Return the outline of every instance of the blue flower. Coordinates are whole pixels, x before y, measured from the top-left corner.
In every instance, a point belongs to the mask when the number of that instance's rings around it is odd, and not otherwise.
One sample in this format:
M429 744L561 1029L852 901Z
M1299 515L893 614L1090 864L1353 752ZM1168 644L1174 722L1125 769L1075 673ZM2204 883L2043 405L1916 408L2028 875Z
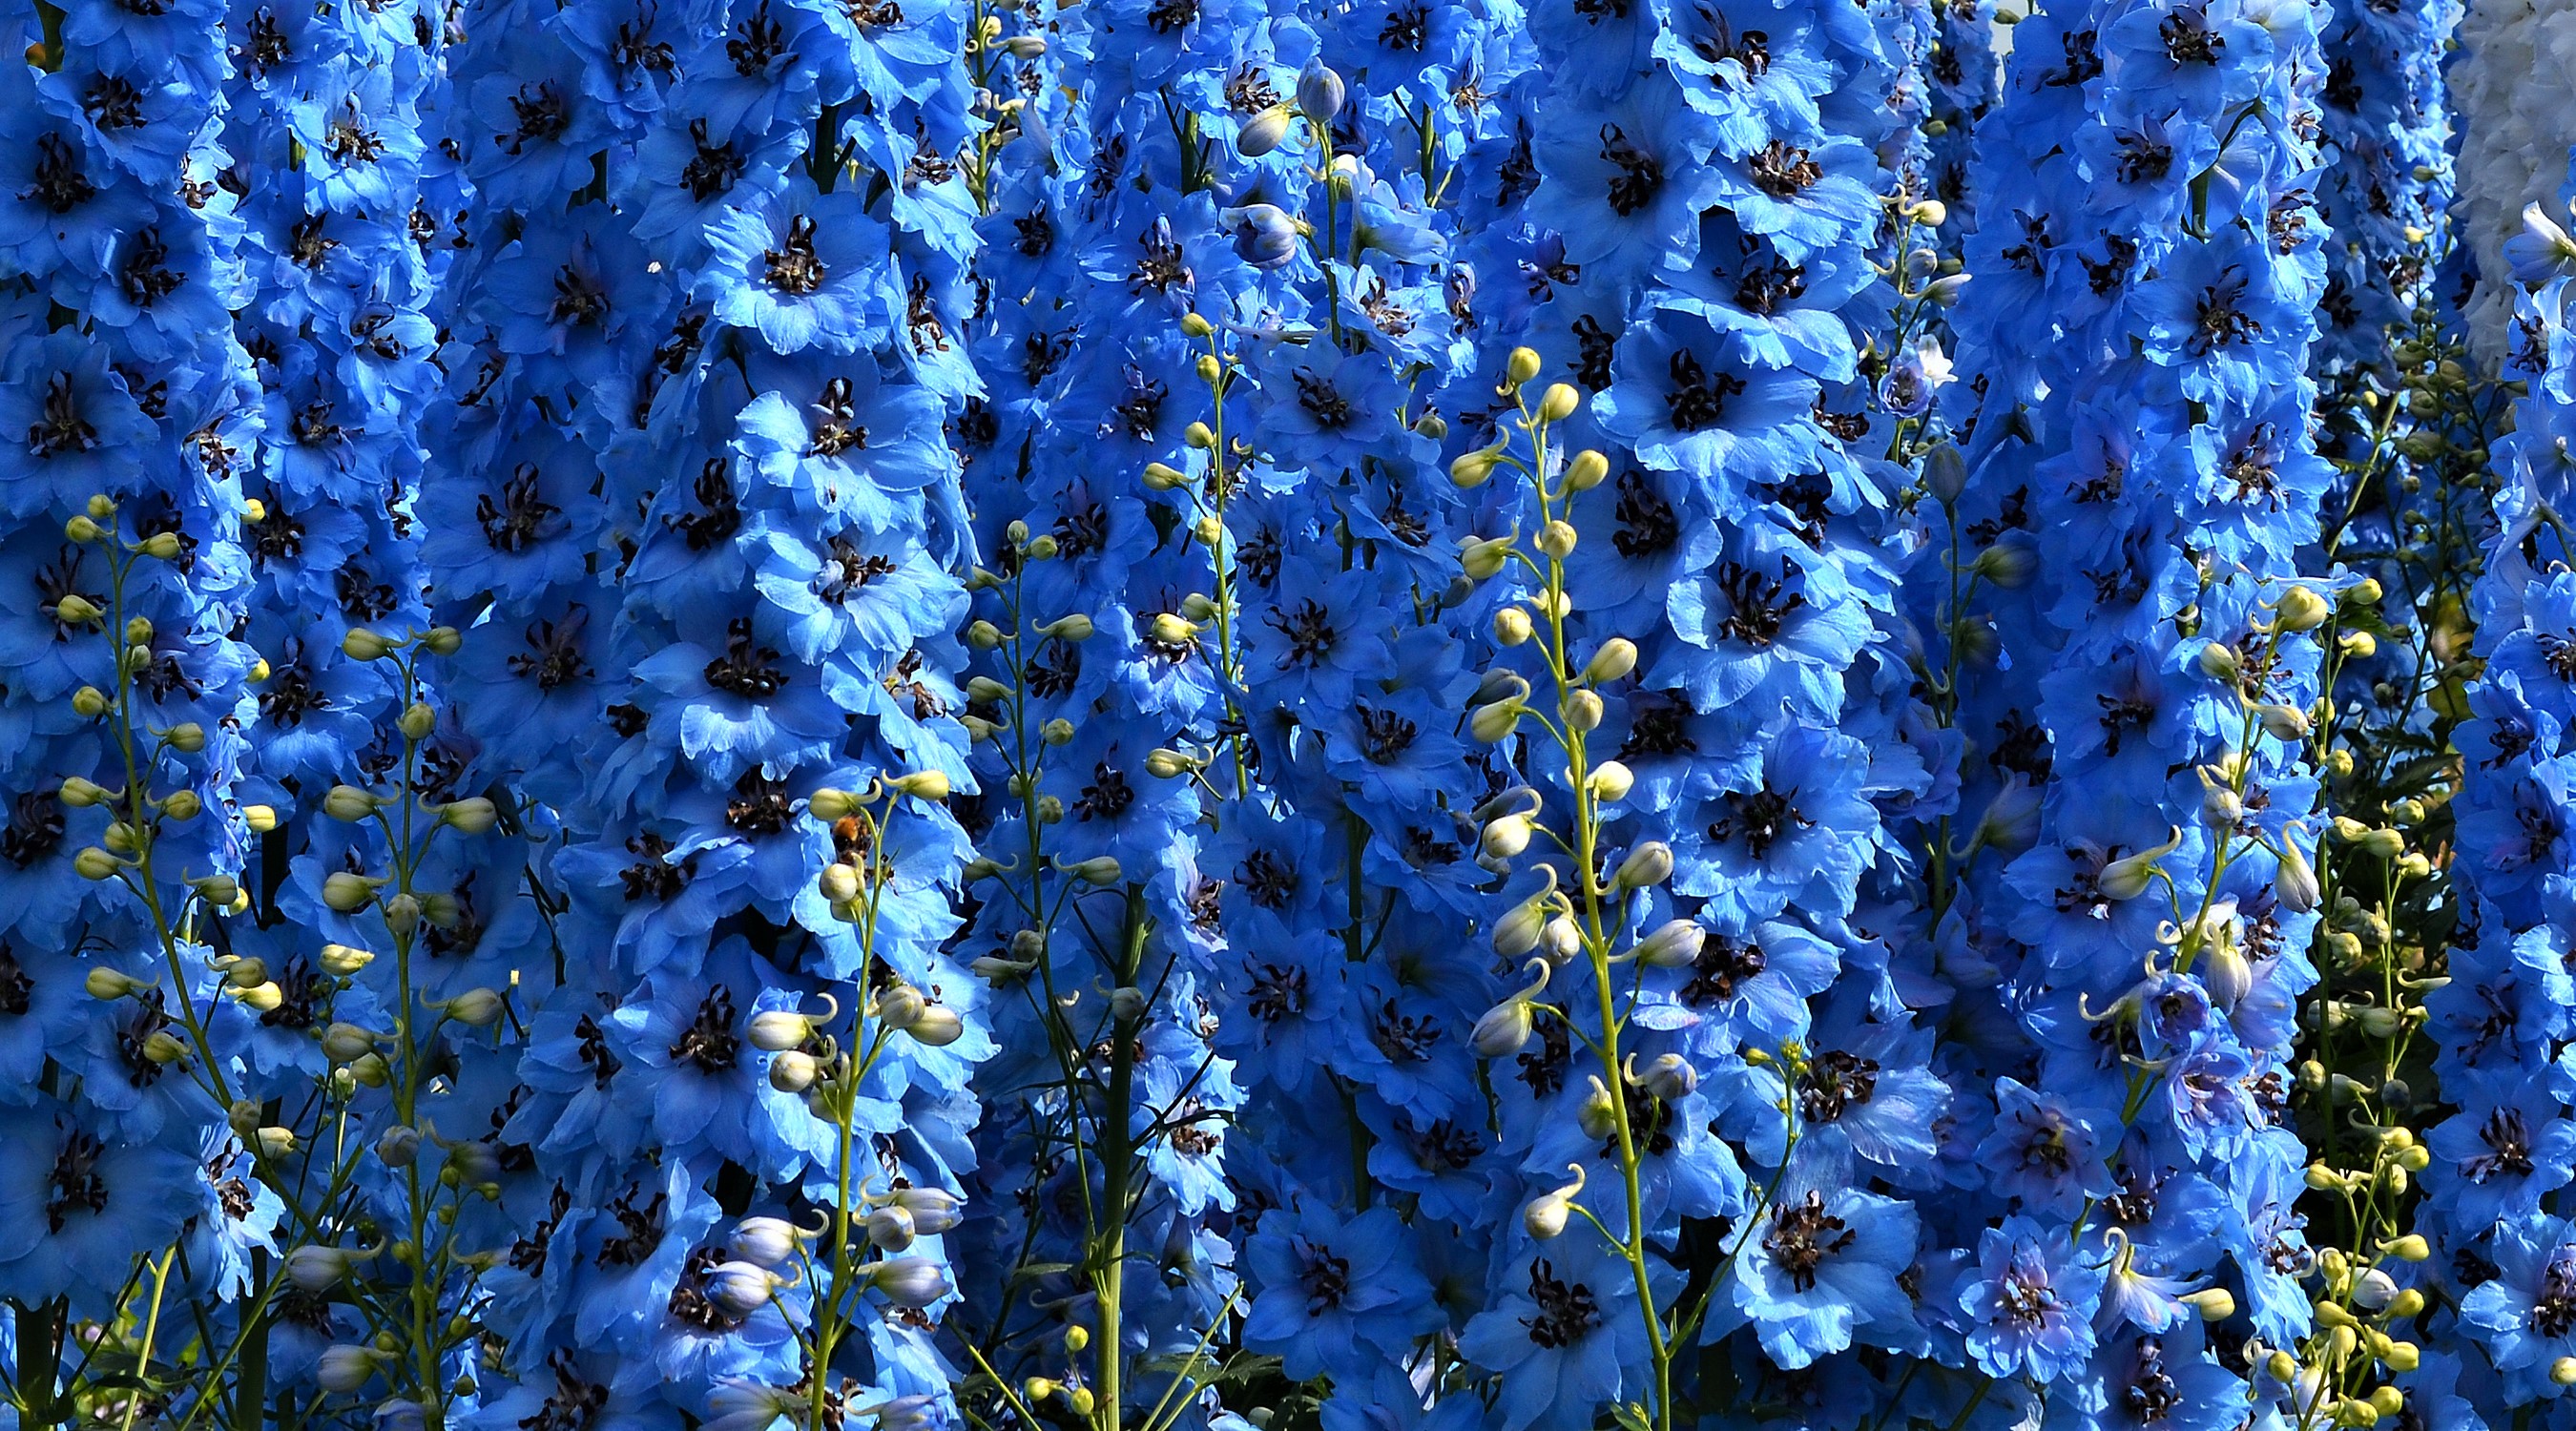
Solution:
M2100 1295L2099 1278L2085 1269L2067 1240L2026 1217L2014 1216L1980 1234L1976 1274L1958 1291L1957 1304L1968 1320L1967 1349L1981 1371L1999 1379L2023 1373L2050 1382L2079 1368L2094 1350L2092 1316Z

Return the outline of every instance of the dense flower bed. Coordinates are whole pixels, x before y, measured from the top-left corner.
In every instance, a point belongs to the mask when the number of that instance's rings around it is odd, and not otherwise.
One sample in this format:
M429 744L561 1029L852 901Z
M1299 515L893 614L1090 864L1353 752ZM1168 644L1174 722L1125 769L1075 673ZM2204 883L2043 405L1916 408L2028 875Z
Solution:
M2575 1411L2576 561L2565 522L2576 388L2557 0L2077 0L2029 13L1979 0L1020 0L0 0L24 62L0 66L0 1347L16 1426L418 1431L1465 1431L2209 1431L2556 1426Z

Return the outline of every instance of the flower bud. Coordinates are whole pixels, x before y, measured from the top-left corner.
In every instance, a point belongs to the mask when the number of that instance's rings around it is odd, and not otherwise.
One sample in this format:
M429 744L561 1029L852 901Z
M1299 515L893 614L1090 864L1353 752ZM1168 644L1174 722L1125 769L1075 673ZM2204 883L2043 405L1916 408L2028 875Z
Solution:
M1538 951L1551 965L1561 966L1571 961L1583 948L1584 941L1581 926L1568 914L1560 912L1546 922L1541 929Z
M816 1234L784 1219L766 1216L743 1218L726 1244L733 1258L764 1267L773 1267L790 1259L811 1243Z
M1471 735L1481 743L1492 744L1509 738L1517 728L1525 706L1516 698L1507 698L1475 707L1470 713L1469 726Z
M183 789L174 792L159 802L160 810L164 817L175 822L183 822L192 820L202 813L202 801L194 791Z
M476 796L449 802L439 808L439 818L445 824L469 836L489 833L497 825L497 808L490 798Z
M440 1009L449 1019L473 1027L486 1027L498 1021L504 1009L504 998L500 993L488 987L476 987L443 1001L432 1002L431 1006Z
M358 1261L373 1257L380 1249L360 1250L338 1247L307 1245L290 1250L284 1262L285 1275L302 1291L315 1294L326 1292L343 1280Z
M1496 954L1507 959L1517 959L1537 947L1542 929L1548 917L1547 897L1540 895L1517 905L1494 924L1491 938Z
M1543 393L1539 408L1540 419L1550 422L1562 421L1571 416L1580 407L1582 400L1580 392L1570 384L1561 382L1550 385Z
M1238 132L1236 147L1239 154L1246 159L1257 159L1274 151L1287 138L1296 113L1285 103L1265 109L1243 123Z
M234 996L243 1006L262 1014L273 1012L283 1005L284 993L281 987L273 981L262 980L258 982L235 986L232 991Z
M1970 565L1970 573L2001 589L2017 589L2026 583L2036 568L2036 556L2029 548L2015 543L1999 543L1980 552Z
M110 707L111 702L108 696L96 687L85 685L76 690L70 700L74 713L85 719L94 719L105 713Z
M2214 1287L2182 1295L2177 1300L2193 1309L2205 1322L2221 1322L2234 1315L2237 1305L2231 1293L2223 1287Z
M896 794L932 802L946 800L952 792L952 784L949 776L943 771L935 769L923 769L895 776L884 782Z
M1297 107L1305 117L1320 124L1328 124L1340 111L1345 101L1346 89L1343 79L1331 68L1318 61L1308 63L1298 77L1295 89Z
M142 1042L141 1051L147 1061L157 1066L166 1067L184 1062L189 1056L189 1045L165 1029L153 1032Z
M278 818L273 807L261 803L240 807L245 827L253 834L269 833L278 827Z
M1524 1227L1534 1239L1547 1240L1562 1234L1568 1224L1574 1198L1583 1190L1585 1178L1581 1164L1568 1164L1574 1180L1532 1200L1524 1209Z
M1060 747L1069 744L1077 732L1069 719L1059 717L1046 722L1041 728L1041 739L1047 746Z
M1516 647L1528 641L1534 633L1532 620L1527 610L1518 606L1508 606L1497 611L1493 623L1494 636L1498 644L1507 647Z
M382 880L344 871L332 873L325 879L322 898L327 907L339 913L352 913L364 908L373 901L376 888L383 884Z
M1614 883L1621 889L1644 889L1659 886L1671 877L1675 863L1671 846L1661 841L1647 841L1633 848L1614 873Z
M1517 346L1509 352L1506 359L1506 383L1515 386L1526 383L1538 375L1543 365L1542 356L1532 348L1525 346Z
M1216 439L1212 430L1205 422L1194 421L1185 427L1183 435L1186 445L1195 450L1209 450L1215 447Z
M377 1038L371 1031L347 1022L334 1022L323 1031L321 1045L327 1059L335 1065L351 1063L373 1051Z
M1605 1139L1615 1131L1619 1112L1618 1102L1598 1075L1591 1075L1589 1091L1578 1108L1578 1124L1588 1138Z
M1625 677L1636 667L1639 655L1637 647L1624 637L1611 637L1598 648L1584 670L1583 677L1587 682L1596 685L1608 683Z
M1449 475L1454 485L1463 488L1474 488L1488 480L1503 458L1503 449L1499 446L1469 450L1451 461Z
M257 1129L251 1140L258 1155L269 1160L281 1159L292 1155L300 1146L300 1142L293 1130L278 1126L264 1126Z
M1597 693L1588 689L1577 689L1567 694L1563 704L1563 714L1568 727L1573 731L1588 732L1598 728L1606 714L1605 703Z
M324 944L317 962L324 971L336 977L351 977L366 967L375 957L370 951L339 944Z
M800 1051L790 1050L775 1055L768 1070L768 1081L775 1090L792 1095L803 1093L812 1087L819 1077L820 1067L815 1057Z
M1487 580L1501 571L1510 559L1515 543L1515 537L1467 539L1460 547L1461 568L1465 575L1475 581Z
M88 808L111 802L115 798L108 790L85 778L77 775L65 778L56 795L65 806L73 808Z
M1660 1101L1669 1103L1686 1097L1696 1090L1698 1079L1696 1069L1681 1055L1671 1051L1657 1056L1636 1074L1634 1081L1642 1089Z
M1693 920L1676 918L1657 928L1635 947L1634 956L1640 963L1657 968L1685 968L1695 964L1704 946L1706 931Z
M1535 829L1525 815L1513 814L1495 819L1484 826L1480 836L1480 846L1485 854L1500 859L1514 858L1526 850Z
M380 1160L390 1167L403 1168L411 1166L417 1159L421 1136L417 1130L407 1126L397 1124L387 1128L374 1147Z
M2421 1263L2431 1256L2430 1245L2421 1234L2408 1234L2384 1241L2380 1244L2383 1252L2400 1260L2412 1263Z
M2125 900L2137 897L2149 887L2152 873L2160 859L2178 849L2181 842L2181 830L2176 826L2165 843L2107 863L2097 878L2097 888L2111 900Z
M372 1378L384 1355L368 1345L329 1345L321 1351L316 1367L316 1381L323 1391L337 1394L357 1391Z
M865 1220L866 1236L873 1245L890 1252L900 1252L911 1246L916 1239L917 1231L914 1219L909 1210L899 1206L887 1206L870 1211Z
M62 625L83 625L98 621L104 614L101 609L78 593L64 593L55 604L55 619Z
M1590 772L1586 780L1587 791L1597 801L1604 803L1615 803L1623 799L1633 787L1634 777L1629 767L1617 760L1607 760Z
M930 1047L946 1047L962 1037L965 1028L961 1015L945 1004L931 1004L903 1030L917 1042Z
M992 622L985 619L978 619L967 626L963 635L967 644L974 649L988 651L998 648L1005 640L1004 633Z
M2292 585L2284 591L2275 604L2275 623L2281 631L2298 632L2310 630L2322 624L2330 614L2330 607L2315 591L2303 585Z
M66 539L75 544L84 545L100 541L105 531L93 520L85 514L76 514L65 523L64 532Z
M925 1307L949 1295L951 1288L946 1272L936 1261L925 1257L899 1257L878 1265L871 1276L871 1284L899 1306L916 1309Z
M2212 679L2229 684L2235 683L2241 674L2242 668L2241 658L2231 647L2221 642L2211 641L2202 646L2197 658L2197 664L2202 673Z
M1608 476L1609 466L1607 458L1596 450L1586 449L1574 455L1564 471L1563 484L1568 493L1582 493L1598 486Z
M1090 615L1077 612L1065 615L1036 628L1039 635L1075 644L1089 640L1096 630Z
M1184 486L1189 480L1186 473L1161 462L1149 462L1143 470L1142 479L1145 486L1152 491L1171 491Z
M1119 883L1123 876L1123 870L1118 860L1110 856L1097 856L1065 866L1065 871L1074 877L1097 887L1107 887Z
M1570 555L1578 544L1578 533L1572 525L1560 519L1551 519L1542 527L1533 544L1544 554L1560 561Z
M706 1274L703 1290L708 1301L736 1318L748 1317L770 1302L778 1288L786 1284L785 1280L756 1263L738 1260L718 1264Z
M781 1052L799 1047L816 1034L816 1023L811 1016L794 1010L773 1009L756 1012L746 1025L746 1040L763 1052Z
M1532 983L1480 1014L1471 1032L1471 1045L1481 1057L1497 1060L1518 1053L1534 1035L1536 1014L1532 1004L1549 982L1550 967L1545 960L1531 960L1528 966L1533 975ZM1498 929L1496 941L1498 950L1504 942ZM1535 909L1536 900L1522 909Z
M115 856L97 847L86 847L76 853L72 862L75 873L85 880L101 881L114 877L122 866Z
M1270 203L1256 203L1225 211L1233 238L1233 251L1250 267L1267 271L1285 267L1295 258L1304 232L1293 215ZM1191 442L1192 446L1203 450L1214 447L1213 431L1196 424L1192 426L1210 432L1207 443Z

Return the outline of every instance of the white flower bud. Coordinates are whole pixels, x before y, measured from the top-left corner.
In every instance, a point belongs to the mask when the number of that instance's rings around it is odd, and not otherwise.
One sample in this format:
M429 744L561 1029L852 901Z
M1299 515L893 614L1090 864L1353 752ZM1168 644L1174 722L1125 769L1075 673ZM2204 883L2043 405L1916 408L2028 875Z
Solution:
M1239 154L1249 160L1263 157L1277 149L1290 132L1295 116L1294 112L1286 103L1269 107L1243 123L1238 132L1236 147Z
M151 983L104 966L90 968L84 979L84 988L91 998L107 1001L112 1001L141 993L153 987Z
M386 1128L375 1145L376 1154L387 1166L399 1169L411 1166L416 1162L422 1135L415 1129L401 1124Z
M781 1052L797 1048L815 1035L816 1025L812 1017L794 1010L772 1009L755 1013L746 1026L746 1040L763 1052Z
M2321 625L2332 612L2327 602L2313 590L2303 585L2293 585L2286 589L2275 604L2275 622L2280 630L2292 632L2306 631Z
M961 1015L945 1004L930 1004L921 1015L905 1026L904 1031L917 1042L932 1047L944 1047L954 1043L962 1036L965 1027Z
M2203 674L2222 683L2233 684L2239 679L2242 669L2241 657L2225 643L2213 641L2202 646L2196 662Z
M1616 1130L1619 1104L1598 1075L1589 1078L1590 1087L1578 1110L1578 1124L1588 1138L1603 1139L1608 1137Z
M911 1246L916 1239L917 1230L914 1218L908 1209L898 1206L887 1206L870 1211L865 1220L866 1237L876 1246L890 1252L900 1252Z
M376 957L369 951L339 944L325 944L320 952L318 962L323 971L337 977L351 977L366 967Z
M1480 846L1487 855L1502 859L1514 858L1526 850L1535 830L1531 822L1525 815L1513 814L1501 817L1485 825L1480 836Z
M1691 1094L1697 1088L1698 1076L1695 1068L1680 1053L1666 1052L1651 1060L1635 1077L1636 1085L1664 1103L1674 1102Z
M1471 488L1479 486L1489 479L1503 458L1503 449L1499 446L1470 450L1451 461L1449 472L1453 484L1461 488Z
M433 1007L439 1008L452 1020L473 1027L486 1027L498 1021L504 1009L504 998L500 993L488 987L475 987L442 1002L433 1003Z
M345 1278L357 1262L374 1257L382 1249L355 1249L313 1245L299 1246L288 1253L284 1264L287 1277L300 1289L308 1293L326 1292Z
M262 1014L273 1012L282 1006L284 999L284 991L277 983L264 981L234 990L234 997L245 1007Z
M375 1050L376 1034L362 1027L346 1022L334 1022L323 1031L321 1045L327 1059L335 1065L352 1063Z
M257 1155L267 1159L279 1159L292 1155L301 1145L292 1129L278 1126L264 1126L257 1129L251 1140Z
M322 1390L335 1394L353 1392L362 1388L373 1376L385 1355L368 1346L343 1344L325 1347L318 1358L315 1379Z
M1582 1191L1585 1181L1584 1171L1580 1164L1568 1164L1569 1170L1574 1176L1574 1180L1532 1200L1524 1209L1524 1227L1534 1239L1548 1240L1562 1234L1569 1222L1574 1198Z
M1688 967L1695 963L1704 947L1706 931L1694 921L1678 918L1669 921L1652 932L1635 947L1635 959L1651 967L1666 968Z
M734 1258L764 1267L773 1267L790 1259L811 1243L817 1234L784 1219L767 1216L743 1218L726 1244Z
M719 1264L707 1273L703 1291L708 1301L737 1318L748 1317L770 1302L778 1288L787 1284L785 1280L765 1267L752 1262L736 1260Z
M1507 647L1516 647L1528 641L1534 633L1533 622L1527 610L1518 606L1506 606L1497 611L1493 623L1493 633L1498 644Z
M1568 914L1560 913L1547 921L1542 928L1538 950L1539 954L1552 965L1562 966L1582 952L1584 942L1581 926Z
M1472 737L1481 743L1492 744L1509 738L1517 728L1525 707L1517 698L1510 698L1475 707L1470 713L1469 728Z
M1095 631L1095 624L1089 615L1077 612L1064 615L1036 628L1041 636L1076 644L1089 640Z
M1621 679L1634 670L1639 660L1638 648L1626 638L1612 637L1598 648L1584 669L1583 677L1589 684L1600 685Z
M1461 570L1472 580L1483 581L1499 573L1509 561L1515 544L1514 537L1465 539L1461 546Z
M383 884L382 880L344 871L333 873L326 878L323 889L323 900L327 907L339 913L352 913L364 908L373 901L376 888Z
M1124 873L1118 860L1110 856L1097 856L1064 866L1066 872L1074 877L1097 887L1107 887L1119 883Z
M836 860L825 865L817 876L817 891L832 905L845 905L859 898L863 887L858 869L849 864Z
M949 1295L952 1287L945 1271L936 1260L924 1257L901 1257L879 1264L872 1274L871 1283L897 1305L916 1309L925 1307Z
M1534 544L1543 554L1561 561L1576 549L1579 539L1576 528L1561 519L1551 519L1543 526L1535 539Z
M2174 827L2166 843L2108 862L2097 877L2097 888L2111 900L2125 900L2137 897L2149 887L2152 872L2161 858L2179 848L2182 836L2179 827Z
M1494 949L1503 958L1516 959L1536 948L1548 914L1545 896L1541 895L1516 906L1494 925L1491 937Z
M1614 803L1623 799L1633 787L1634 779L1633 773L1623 762L1608 759L1588 774L1586 782L1587 789L1595 800L1605 803Z
M1488 1059L1498 1059L1516 1054L1535 1034L1534 1002L1545 989L1552 974L1545 960L1530 960L1527 967L1533 977L1528 985L1480 1015L1471 1032L1471 1044L1479 1055Z
M497 808L492 800L477 796L449 802L439 808L439 817L443 823L469 836L489 833L497 825Z
M1568 693L1564 700L1563 714L1569 729L1580 732L1588 732L1598 728L1606 714L1605 703L1597 693L1589 689L1578 689Z
M769 1084L777 1091L791 1095L803 1093L812 1087L820 1076L820 1065L814 1057L801 1051L791 1050L777 1054L772 1060L767 1073Z
M1634 848L1621 863L1614 875L1614 884L1625 889L1640 889L1658 887L1672 875L1675 862L1670 846L1660 841L1647 841Z

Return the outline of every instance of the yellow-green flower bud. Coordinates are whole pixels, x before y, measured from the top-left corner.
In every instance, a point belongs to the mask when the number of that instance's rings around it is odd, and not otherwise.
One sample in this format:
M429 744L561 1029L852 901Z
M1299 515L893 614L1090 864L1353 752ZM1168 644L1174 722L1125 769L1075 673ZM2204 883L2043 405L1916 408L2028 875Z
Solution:
M1062 616L1037 628L1040 635L1077 644L1089 640L1096 629L1090 615L1076 612Z
M497 825L497 808L491 799L477 796L449 802L439 808L440 820L468 836L486 834Z
M1635 669L1639 656L1638 648L1625 637L1612 637L1601 644L1587 664L1582 676L1588 683L1599 685L1621 679Z
M184 822L195 819L202 811L202 800L193 790L181 789L162 799L159 803L159 809L165 818L175 822Z
M414 702L404 710L398 720L399 728L406 738L416 741L427 738L435 728L435 711L424 702Z
M1486 824L1480 834L1480 845L1485 854L1496 859L1512 859L1526 850L1534 832L1533 823L1524 815L1512 814L1500 817Z
M1498 644L1507 647L1515 647L1528 641L1534 633L1532 620L1528 610L1518 606L1509 606L1498 610L1493 622L1493 634Z
M1166 645L1181 646L1193 642L1199 633L1199 627L1176 613L1164 612L1156 615L1150 624L1152 639Z
M1212 385L1216 383L1223 374L1222 362L1213 354L1203 354L1198 356L1195 362L1195 372L1202 382Z
M85 719L94 719L105 713L110 707L111 702L107 695L96 687L85 685L74 692L71 701L74 712Z
M115 797L104 788L83 777L73 776L65 779L56 794L64 805L73 808L88 808L109 802Z
M1580 392L1570 384L1560 382L1550 385L1543 393L1539 407L1539 418L1549 422L1562 421L1569 417L1580 407L1582 399Z
M339 913L353 913L368 906L374 899L376 889L383 884L384 880L343 871L331 873L326 879L322 894L326 906Z
M103 529L93 520L85 514L76 514L65 523L65 537L74 544L85 545L99 541L104 534Z
M820 1074L820 1064L812 1055L798 1050L789 1050L777 1054L772 1060L768 1070L768 1081L776 1091L793 1095L805 1093L817 1082Z
M499 1021L506 1002L499 992L488 987L477 987L435 1004L449 1019L474 1027L483 1027Z
M1488 480L1502 460L1503 449L1497 446L1471 450L1452 460L1449 469L1449 476L1455 486L1462 488L1474 488Z
M1060 553L1060 542L1050 534L1041 533L1028 541L1021 550L1030 561L1043 562L1055 559Z
M84 625L99 620L103 614L102 610L78 593L64 593L55 604L55 615L58 622L65 625Z
M323 945L317 961L324 971L336 977L352 977L373 961L375 955L370 951L341 944L332 943Z
M442 625L431 629L421 637L423 647L432 654L443 657L453 655L461 648L463 636L455 627Z
M1068 874L1096 887L1106 887L1117 884L1123 876L1123 870L1118 860L1110 856L1096 856L1065 867Z
M1183 315L1180 325L1186 335L1193 338L1203 338L1213 334L1213 326L1209 320L1197 312L1193 311Z
M334 1022L323 1031L320 1042L327 1059L334 1064L349 1064L375 1050L376 1034L357 1025L345 1022Z
M1040 732L1042 741L1050 747L1060 747L1070 743L1077 733L1070 719L1060 717L1050 720L1043 725Z
M269 833L278 827L278 817L273 807L262 804L243 806L241 811L245 827L253 834Z
M1515 386L1529 382L1540 373L1544 361L1538 352L1528 346L1519 346L1511 350L1506 359L1506 382Z
M113 499L102 493L91 495L87 500L85 509L90 517L99 522L107 522L116 514L117 506Z
M1515 537L1467 538L1461 545L1461 567L1466 576L1473 580L1483 581L1499 573L1508 562L1514 546Z
M1671 877L1674 867L1674 857L1670 846L1660 841L1646 841L1632 850L1614 873L1614 884L1623 889L1644 889L1658 886Z
M353 627L344 636L342 647L345 654L357 661L374 661L389 655L394 648L391 641L379 634L362 627Z
M382 802L370 792L344 783L332 787L326 794L322 803L323 811L332 818L346 822L356 822L370 818L376 813Z
M1579 493L1590 490L1606 479L1609 469L1608 459L1597 450L1585 449L1574 456L1565 469L1563 481L1567 492Z
M1568 727L1576 731L1588 732L1598 728L1606 714L1605 704L1598 694L1588 689L1579 689L1568 693L1563 704L1563 715Z
M1617 760L1608 760L1596 767L1587 777L1586 786L1593 798L1604 803L1615 803L1623 799L1633 787L1634 777L1629 767Z
M924 769L890 777L885 784L896 794L934 802L947 799L953 789L950 778L945 772L935 769Z
M141 993L153 987L150 982L138 979L108 967L98 966L90 969L84 979L84 990L94 999L111 1001Z
M836 860L825 865L817 876L817 889L829 904L845 905L860 897L863 886L858 870L850 864Z
M1216 445L1215 436L1211 428L1204 422L1194 421L1184 429L1184 441L1190 447L1197 450L1210 450Z
M964 633L967 644L975 649L988 651L999 647L1004 641L1004 635L996 625L989 620L979 619L968 625Z
M92 881L102 881L114 876L122 866L120 861L106 850L93 846L84 848L74 855L73 868L80 877Z
M160 532L152 535L137 545L136 550L142 555L158 561L171 561L177 559L184 549L181 539L176 532Z
M2310 588L2303 585L2293 585L2285 590L2275 605L2275 623L2281 631L2298 632L2310 630L2322 624L2331 613L2327 603Z
M1190 480L1185 472L1161 462L1149 462L1143 470L1142 479L1146 487L1155 491L1172 491L1184 485Z

